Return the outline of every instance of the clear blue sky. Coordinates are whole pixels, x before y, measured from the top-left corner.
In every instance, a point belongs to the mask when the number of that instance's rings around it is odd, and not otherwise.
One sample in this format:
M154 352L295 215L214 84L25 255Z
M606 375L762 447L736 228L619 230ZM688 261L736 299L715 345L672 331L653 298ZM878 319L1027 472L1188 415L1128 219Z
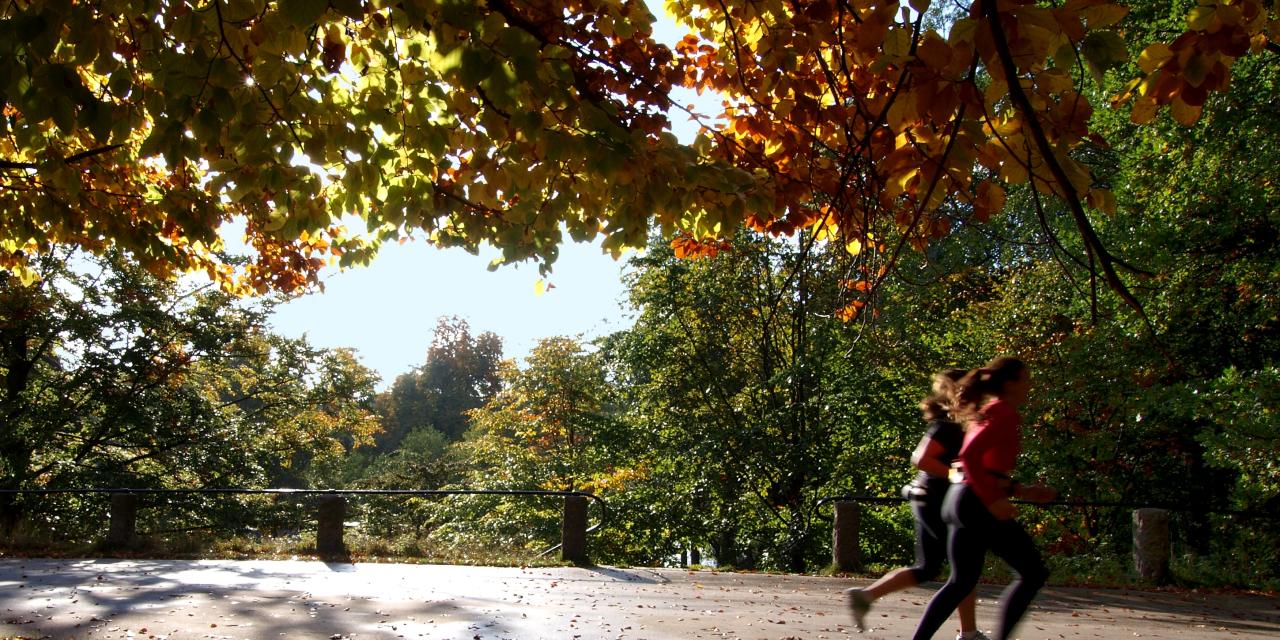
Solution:
M565 244L548 280L555 287L539 296L535 288L541 277L534 263L504 266L492 272L486 269L492 255L474 256L460 249L438 249L421 241L385 247L369 266L330 274L324 278L325 291L300 297L281 306L271 320L275 332L292 337L306 336L313 345L325 347L354 347L360 354L362 363L380 373L383 388L398 375L423 364L438 318L453 315L466 320L475 336L488 330L503 338L505 357L524 358L541 337L579 335L589 339L630 327L632 319L624 312L625 292L619 279L626 259L615 261L593 244Z
M538 296L536 286L541 277L534 263L504 266L491 273L486 267L497 253L491 250L476 257L458 249L442 250L418 241L385 247L369 266L326 273L324 292L310 294L281 305L271 320L275 332L291 337L306 336L313 345L332 348L347 347L357 349L363 364L381 375L383 389L398 375L423 364L439 317L456 316L467 321L474 335L489 331L503 338L505 357L523 359L542 337L579 336L587 340L631 327L632 316L620 278L627 256L616 262L595 244L565 243L547 281L555 287ZM671 45L679 38L677 28L664 16L659 0L650 0L651 11L659 17L654 37ZM695 129L684 117L675 116L676 134L683 140L691 139ZM683 92L681 102L708 105L711 97L696 98L692 92Z

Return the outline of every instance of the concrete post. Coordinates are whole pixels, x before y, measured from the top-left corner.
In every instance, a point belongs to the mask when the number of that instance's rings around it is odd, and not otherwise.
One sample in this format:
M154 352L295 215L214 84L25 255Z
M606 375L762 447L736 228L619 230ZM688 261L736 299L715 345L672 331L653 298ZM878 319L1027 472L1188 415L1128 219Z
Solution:
M846 572L858 571L861 567L859 543L860 511L857 503L853 501L836 501L834 507L833 542L832 547L833 563L837 571Z
M317 553L322 556L341 556L347 553L343 539L344 523L346 512L346 499L341 496L325 496L320 499L317 514L317 524L316 547Z
M1169 511L1155 508L1134 509L1133 516L1133 541L1135 570L1141 579L1157 583L1165 582L1168 578L1169 562L1171 551L1169 527L1170 517Z
M578 495L565 495L563 505L561 559L578 564L588 564L586 545L587 513L587 497Z
M136 530L136 518L138 506L138 499L136 495L127 493L112 493L110 503L109 528L105 544L110 548L122 548L130 546L134 541Z

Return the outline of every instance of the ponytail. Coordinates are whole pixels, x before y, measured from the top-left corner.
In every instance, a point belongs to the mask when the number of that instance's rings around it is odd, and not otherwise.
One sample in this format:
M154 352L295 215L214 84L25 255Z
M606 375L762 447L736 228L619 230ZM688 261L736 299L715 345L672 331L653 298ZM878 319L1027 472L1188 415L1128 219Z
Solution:
M989 397L999 395L1007 384L1018 379L1026 368L1025 364L1020 360L1012 357L1001 357L993 360L983 367L969 372L955 384L955 411L967 422L976 416L984 401Z
M957 383L966 376L969 372L963 369L953 368L942 371L934 376L932 388L932 392L921 401L920 408L926 421L941 420L955 420L953 409L956 405L956 399Z

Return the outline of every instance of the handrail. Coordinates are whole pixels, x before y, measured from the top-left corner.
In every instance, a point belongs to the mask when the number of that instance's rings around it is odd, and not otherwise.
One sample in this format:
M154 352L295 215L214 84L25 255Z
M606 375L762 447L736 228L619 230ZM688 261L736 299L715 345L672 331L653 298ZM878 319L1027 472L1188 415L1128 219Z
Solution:
M247 488L127 488L28 489L0 488L0 494L32 494L37 495L60 494L264 494L287 495L399 495L420 496L443 495L500 495L579 496L595 501L600 507L599 521L583 533L590 534L604 527L608 519L607 503L601 497L582 491L523 489L312 489L278 488L255 489ZM541 557L562 547L560 543L534 557Z
M1092 507L1115 508L1158 508L1170 511L1193 512L1263 518L1276 518L1280 515L1256 511L1194 508L1184 504L1158 503L1144 503L1125 501L1056 500L1041 502L1022 500L1012 500L1013 503L1040 507ZM851 496L844 495L823 497L815 502L815 511L828 503L840 501L849 501L876 504L887 504L908 502L907 498L896 496L875 496L861 495ZM827 517L819 513L820 517Z

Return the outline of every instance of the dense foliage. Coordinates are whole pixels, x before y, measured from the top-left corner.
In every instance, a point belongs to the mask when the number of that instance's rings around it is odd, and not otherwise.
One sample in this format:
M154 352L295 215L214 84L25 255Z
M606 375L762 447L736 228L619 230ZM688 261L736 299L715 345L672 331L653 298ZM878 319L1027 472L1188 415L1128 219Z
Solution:
M1238 61L1276 52L1275 4L1261 0L1205 0L1177 5L1181 23L1156 33L1124 29L1129 7L1106 0L932 2L928 0L670 0L665 6L690 32L672 49L653 40L651 11L641 0L348 1L344 0L107 1L33 0L5 4L0 22L0 265L30 282L29 257L67 244L98 252L117 246L156 274L200 270L233 291L296 290L312 282L327 257L361 263L379 241L421 233L440 245L475 248L484 241L504 249L504 259L553 261L565 231L577 241L601 235L608 250L642 246L655 223L686 252L705 253L743 227L780 234L808 228L839 238L857 264L844 313L852 316L905 246L920 248L949 233L961 208L966 221L983 221L1004 208L1008 189L1023 186L1065 204L1063 228L1043 220L1044 231L1078 241L1098 275L1133 306L1140 306L1120 272L1125 264L1096 232L1096 214L1116 210L1108 179L1079 157L1109 140L1089 119L1114 94L1138 123L1149 123L1165 108L1182 124L1196 123L1209 99L1231 87ZM695 143L682 145L670 131L671 119L684 117L672 91L681 86L723 95L723 113L698 115L706 125ZM241 220L252 260L241 265L227 259L219 233ZM1138 63L1108 95L1091 95L1086 83L1131 58ZM344 215L357 217L364 229L344 227Z
M162 281L116 256L99 259L75 255L41 258L39 283L25 286L9 273L0 282L0 366L5 382L0 408L4 421L0 439L0 488L80 488L84 487L205 488L275 485L298 486L307 467L320 461L339 458L353 448L370 443L379 423L370 410L375 377L348 350L324 351L264 331L267 309L260 304L243 304L211 287ZM6 530L43 503L35 496L1 495ZM56 527L65 535L83 536L93 524L80 517L68 517ZM39 517L58 519L44 507Z

